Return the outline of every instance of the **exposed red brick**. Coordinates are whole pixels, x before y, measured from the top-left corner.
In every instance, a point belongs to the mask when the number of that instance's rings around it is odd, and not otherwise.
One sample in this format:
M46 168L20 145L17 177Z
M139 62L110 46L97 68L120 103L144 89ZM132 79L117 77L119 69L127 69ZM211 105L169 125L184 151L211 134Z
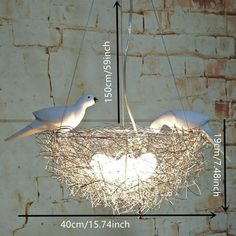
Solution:
M224 6L224 0L191 0L194 2L192 3L199 4L199 7L204 8L219 8L219 7L223 8Z
M215 113L216 117L217 117L221 119L225 118L229 118L230 114L229 115L230 111L230 102L228 101L216 101L215 104Z
M231 122L231 124L230 122L226 128L227 128L227 144L232 146L236 146L236 124L235 122ZM229 156L235 157L234 153L235 155L235 153L231 151L231 154L234 154ZM234 109L234 113L236 111L235 107Z
M178 0L179 5L183 7L190 7L190 0Z
M217 37L216 40L216 48L217 56L222 57L227 57L229 58L235 55L235 39L232 37Z
M234 0L225 0L225 4L226 12L229 13L236 13L236 1Z
M200 7L205 7L205 0L193 0L194 3L198 3Z
M199 95L207 92L206 85L206 78L190 77L186 78L186 77L182 78L179 78L177 81L177 86L182 94L184 94L184 96L199 96Z
M236 29L236 22L235 24L236 20L236 16L234 15L228 15L226 16L227 24L227 34L230 35L235 35Z
M223 59L219 59L217 60L213 59L206 61L206 67L205 71L206 75L215 76L225 76L225 72L227 61L228 60Z
M231 115L234 119L236 116L236 100L232 100L234 101L231 101ZM234 127L236 131L236 124L234 124Z
M236 188L236 179L232 181L232 186L233 184Z
M165 0L165 8L170 9L170 8L174 8L175 6L179 6L183 8L190 8L191 4L190 5L190 0Z
M195 208L195 212L198 212L203 210L204 209L209 209L216 210L220 209L220 207L222 204L222 198L223 196L221 192L219 195L219 197L215 197L210 194L209 193L208 197L202 198L199 203L200 204L197 204Z
M226 80L223 78L218 77L216 78L208 78L207 81L208 90L207 91L207 96L213 101L220 100L226 100L226 96L227 96L225 85L226 87Z

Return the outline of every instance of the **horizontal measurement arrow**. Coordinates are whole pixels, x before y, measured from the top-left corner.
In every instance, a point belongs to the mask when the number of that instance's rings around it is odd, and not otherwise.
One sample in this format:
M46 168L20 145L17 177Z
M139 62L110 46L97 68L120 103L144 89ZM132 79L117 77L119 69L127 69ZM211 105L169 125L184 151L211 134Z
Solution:
M145 214L141 215L137 214L122 214L118 215L104 214L99 215L89 214L70 214L66 215L60 214L49 215L41 214L18 215L18 217L186 217L184 216L193 217L198 217L209 216L212 218L213 218L217 215L215 213L211 212L210 213L200 214Z

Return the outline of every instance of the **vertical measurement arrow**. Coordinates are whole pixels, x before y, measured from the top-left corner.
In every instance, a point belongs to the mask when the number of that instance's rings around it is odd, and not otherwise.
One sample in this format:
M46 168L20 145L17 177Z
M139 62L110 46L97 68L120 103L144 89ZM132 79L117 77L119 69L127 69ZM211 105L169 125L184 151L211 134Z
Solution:
M118 19L119 15L118 14L118 7L120 7L120 5L118 1L116 1L113 7L116 7L116 48L117 54L116 52L117 58L117 107L118 123L120 123L120 89L119 72L119 34Z
M222 205L222 207L226 213L229 207L229 204L227 207L227 188L226 173L226 121L224 118L223 123L223 135L224 139L223 137L224 143L224 205Z

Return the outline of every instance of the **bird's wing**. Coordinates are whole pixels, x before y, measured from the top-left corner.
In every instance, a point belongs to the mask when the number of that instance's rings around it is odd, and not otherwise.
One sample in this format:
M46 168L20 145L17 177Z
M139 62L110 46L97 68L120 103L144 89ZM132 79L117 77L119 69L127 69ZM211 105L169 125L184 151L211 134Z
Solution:
M43 121L47 121L55 123L63 121L62 120L64 115L64 117L69 114L68 113L70 109L70 107L64 106L61 106L57 107L52 107L44 108L40 110L33 112L33 116L34 115L36 119Z
M193 128L201 127L206 124L209 120L209 116L206 115L202 113L198 112L191 111L187 110L177 110L173 111L173 113L178 120L178 118L184 121L186 120L187 123Z

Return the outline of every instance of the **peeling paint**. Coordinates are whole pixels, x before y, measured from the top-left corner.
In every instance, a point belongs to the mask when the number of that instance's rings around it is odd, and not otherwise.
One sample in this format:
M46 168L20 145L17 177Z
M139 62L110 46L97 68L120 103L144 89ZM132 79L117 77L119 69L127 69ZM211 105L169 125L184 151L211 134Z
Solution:
M173 234L173 235L178 236L179 236L179 223L173 223L172 225L171 223L171 227Z
M0 110L2 111L6 109L7 107L7 102L0 100Z
M157 229L156 219L153 219L154 227L154 236L158 236Z
M31 206L33 203L33 201L29 201L31 202L27 202L25 206L25 212L26 218L25 216L25 221L22 226L16 229L12 230L12 232L13 236L14 236L16 232L24 228L25 228L26 224L27 226L28 220L28 216L27 216L29 212L29 210Z
M78 86L79 92L80 94L84 94L85 90L85 85L82 81L81 84L80 82Z
M22 205L23 203L23 200L22 202L23 198L21 194L22 193L17 192L16 196L17 194L17 199L21 208Z
M63 184L60 183L60 187L62 192L62 199L66 198L65 197L65 193Z
M23 5L24 1L25 0L16 0L17 5L19 6Z
M40 195L39 188L39 179L37 176L35 179L36 183L36 187L37 197L37 202L39 202Z
M47 75L48 73L49 87L49 96L51 100L53 105L55 106L56 104L55 105L55 100L53 94L53 90L52 81L50 73L50 53L48 48L47 47L47 52L46 52L48 55L48 71Z

